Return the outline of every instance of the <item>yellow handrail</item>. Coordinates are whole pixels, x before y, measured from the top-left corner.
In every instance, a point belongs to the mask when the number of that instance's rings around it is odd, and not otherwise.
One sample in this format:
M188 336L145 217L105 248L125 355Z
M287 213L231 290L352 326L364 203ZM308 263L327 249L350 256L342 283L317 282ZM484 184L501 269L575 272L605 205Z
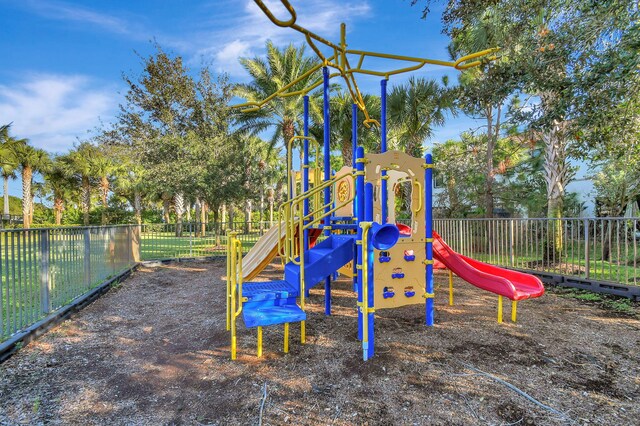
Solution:
M362 298L362 302L361 309L363 321L363 328L362 326L363 336L362 342L363 352L368 345L368 316L369 312L368 299L368 259L369 253L367 249L368 243L368 236L370 227L372 226L372 222L360 222L360 226L362 230ZM367 360L366 356L363 360Z
M313 206L314 208L308 215L304 215L304 201L309 199L325 190L346 177L354 179L354 176L350 173L344 173L334 177L295 197L280 205L278 210L284 220L279 222L279 235L283 235L282 226L285 226L284 239L284 252L279 238L278 251L281 256L285 256L285 261L300 265L300 260L295 260L302 251L303 244L295 244L296 227L301 232L319 223L323 219L353 201L353 196L332 208L328 212L323 211L335 203L336 194L333 190L330 202L317 206ZM301 242L304 243L302 236L299 236ZM313 217L321 212L321 216ZM305 224L308 220L314 219Z
M231 359L235 361L237 354L237 339L236 320L242 311L242 304L247 300L242 295L243 274L242 269L242 243L236 237L238 232L230 232L228 238L228 245L227 262L228 266L227 285L229 292L227 315L229 322L231 334Z

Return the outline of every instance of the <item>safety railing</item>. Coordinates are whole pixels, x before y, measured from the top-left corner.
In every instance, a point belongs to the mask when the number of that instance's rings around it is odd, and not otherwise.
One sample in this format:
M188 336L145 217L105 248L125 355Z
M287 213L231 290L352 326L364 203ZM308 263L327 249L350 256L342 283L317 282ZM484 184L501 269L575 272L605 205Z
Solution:
M559 219L535 218L526 219L438 219L434 221L434 229L457 251L463 254L494 265L534 271L538 271L573 277L632 285L640 285L640 218L563 218Z
M29 326L88 292L106 280L133 266L137 260L137 240L138 226L104 226L99 227L48 228L32 229L5 229L0 231L0 342Z
M227 330L231 332L231 359L236 360L237 339L236 334L236 320L242 311L242 304L246 301L243 297L242 292L243 277L242 268L242 243L237 237L237 233L233 232L229 232L227 246L227 271L226 280L227 322Z
M282 227L284 225L284 241L278 243L278 251L285 261L299 264L303 263L304 231L314 226L320 225L324 219L332 215L343 207L353 202L354 196L347 197L343 200L338 200L338 195L335 186L337 182L346 178L355 179L351 173L344 173L326 181L280 205L279 209L280 217L284 217L284 222L279 224L279 234L283 236ZM329 203L319 203L315 206L311 207L309 212L305 215L305 201L313 199L318 194L322 194L327 187L330 191Z

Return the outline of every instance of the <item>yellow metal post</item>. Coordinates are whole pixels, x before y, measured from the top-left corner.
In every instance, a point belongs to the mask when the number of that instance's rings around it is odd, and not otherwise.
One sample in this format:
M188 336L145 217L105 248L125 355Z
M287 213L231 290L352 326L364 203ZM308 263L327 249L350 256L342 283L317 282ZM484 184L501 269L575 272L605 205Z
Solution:
M288 353L289 351L289 323L285 323L284 326L284 353Z
M451 270L449 270L449 305L452 306L454 305L453 280L453 274Z
M257 331L257 356L258 358L262 357L263 341L263 330L262 326L258 326Z
M504 296L500 295L498 297L498 323L503 323L503 297Z
M305 321L301 321L301 342L302 344L306 343L306 323Z
M231 263L230 265L232 255L230 247L230 237L231 236L227 235L227 261L226 292L226 330L230 332L231 312L230 299L231 295L230 293L231 267Z
M516 322L517 316L517 301L513 299L512 303L511 318L512 322Z

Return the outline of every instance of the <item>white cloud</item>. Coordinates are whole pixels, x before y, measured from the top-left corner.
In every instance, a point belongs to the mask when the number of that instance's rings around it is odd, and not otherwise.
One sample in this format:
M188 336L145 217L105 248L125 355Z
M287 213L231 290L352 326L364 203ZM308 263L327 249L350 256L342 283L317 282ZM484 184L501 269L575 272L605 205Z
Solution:
M29 138L34 146L53 152L64 151L72 146L76 140L87 136L87 132L100 124L100 119L107 121L112 119L118 104L116 87L108 87L96 88L96 82L87 77L75 75L69 76L45 74L35 74L29 76L23 81L11 86L0 85L0 122L12 122L12 134L20 138Z
M238 63L238 57L264 54L265 42L269 40L280 46L290 43L302 44L305 40L303 35L290 28L282 28L274 25L252 0L246 0L242 7L235 1L217 8L215 18L200 24L200 31L196 34L187 34L191 44L186 43L182 40L174 40L171 44L184 51L192 51L192 63L203 58L212 60L217 70L224 70L234 77L246 77L246 73ZM348 32L354 22L369 15L372 10L366 1L356 1L320 0L303 2L296 6L297 18L296 23L334 42L338 42L341 21L348 25ZM265 1L277 18L286 20L290 17L279 1Z
M117 34L124 35L138 39L145 39L149 37L149 32L142 27L140 23L141 17L136 17L135 21L131 19L127 20L113 15L96 11L79 5L56 1L25 0L22 5L26 7L32 12L48 19L79 23L83 24L92 29L97 27L109 32Z

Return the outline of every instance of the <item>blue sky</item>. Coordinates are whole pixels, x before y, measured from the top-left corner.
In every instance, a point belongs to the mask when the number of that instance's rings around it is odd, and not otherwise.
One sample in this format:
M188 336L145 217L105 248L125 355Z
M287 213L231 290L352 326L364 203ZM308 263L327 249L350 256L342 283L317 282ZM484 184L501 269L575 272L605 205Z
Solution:
M208 62L215 71L229 73L233 81L244 81L247 77L238 64L237 57L263 55L265 42L270 39L279 45L304 42L299 33L274 26L251 0L188 1L94 1L0 0L0 123L13 122L12 132L16 136L29 138L33 145L54 152L64 152L79 139L86 138L100 123L114 120L125 89L121 73L136 74L141 70L139 54L145 56L154 51L150 40L155 40L167 50L183 56L192 69ZM331 40L338 40L340 22L346 22L349 47L359 49L449 60L446 50L447 38L441 34L440 7L436 4L427 20L420 19L422 9L410 6L410 0L319 0L315 1L291 1L298 13L298 23ZM451 118L444 127L436 130L434 141L443 141L477 125L467 117ZM434 66L426 66L413 74L438 79L447 74L455 81L458 71ZM379 79L358 77L364 92L379 92ZM19 182L11 182L10 193L19 196ZM389 84L404 82L407 75L394 77Z

